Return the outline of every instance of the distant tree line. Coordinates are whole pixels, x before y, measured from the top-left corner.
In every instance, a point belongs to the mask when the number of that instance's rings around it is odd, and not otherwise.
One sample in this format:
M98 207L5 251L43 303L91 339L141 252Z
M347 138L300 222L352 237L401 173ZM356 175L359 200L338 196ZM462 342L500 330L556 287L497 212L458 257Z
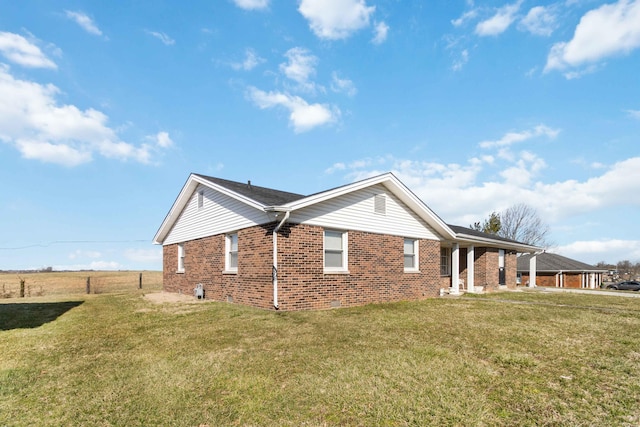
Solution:
M604 269L611 271L621 279L626 280L640 279L640 262L633 263L628 260L624 260L618 262L615 264L606 263L605 261L601 261L596 264L596 267Z

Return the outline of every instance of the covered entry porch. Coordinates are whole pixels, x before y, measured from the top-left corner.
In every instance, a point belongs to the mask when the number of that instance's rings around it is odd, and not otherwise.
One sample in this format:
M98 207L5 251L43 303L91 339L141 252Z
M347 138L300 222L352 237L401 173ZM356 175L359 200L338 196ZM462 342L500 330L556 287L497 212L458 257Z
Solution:
M524 244L462 227L452 227L456 233L457 241L441 242L441 275L445 283L449 281L449 294L456 295L466 292L473 293L503 289L515 288L518 265L518 253L526 253L530 255L530 277L528 286L536 287L536 255L542 248Z

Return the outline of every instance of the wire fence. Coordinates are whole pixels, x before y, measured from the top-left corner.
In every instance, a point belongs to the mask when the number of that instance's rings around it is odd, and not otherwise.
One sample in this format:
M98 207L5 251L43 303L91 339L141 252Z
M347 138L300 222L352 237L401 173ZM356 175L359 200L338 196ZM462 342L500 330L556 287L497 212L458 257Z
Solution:
M162 272L156 271L78 271L76 272L56 272L0 273L0 298L14 298L77 294L96 294L134 292L139 290L154 291L162 290Z

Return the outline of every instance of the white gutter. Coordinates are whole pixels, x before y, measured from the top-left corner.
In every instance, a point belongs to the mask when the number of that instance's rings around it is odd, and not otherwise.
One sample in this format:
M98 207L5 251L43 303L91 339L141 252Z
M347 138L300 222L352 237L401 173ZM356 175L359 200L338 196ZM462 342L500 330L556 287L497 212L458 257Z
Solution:
M277 256L278 252L277 247L277 233L289 218L290 214L290 211L286 211L283 218L273 230L273 266L272 270L273 292L273 302L275 310L279 309L278 296L278 286L277 269L278 265L277 260Z

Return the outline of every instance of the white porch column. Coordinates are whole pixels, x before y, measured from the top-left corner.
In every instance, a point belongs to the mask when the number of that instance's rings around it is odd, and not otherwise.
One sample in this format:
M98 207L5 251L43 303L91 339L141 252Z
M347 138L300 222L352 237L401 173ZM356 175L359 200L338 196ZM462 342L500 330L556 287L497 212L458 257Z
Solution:
M452 283L451 290L450 294L455 295L459 295L460 291L459 290L459 243L454 243L452 248L451 255L452 259L451 266L451 273Z
M469 246L467 250L467 291L471 293L475 293L474 284L474 263L475 259L474 250L474 246Z
M590 287L591 289L595 289L596 287L596 273L591 273L589 274L590 278Z
M537 259L535 254L531 257L530 261L529 274L529 287L536 287L536 271Z

